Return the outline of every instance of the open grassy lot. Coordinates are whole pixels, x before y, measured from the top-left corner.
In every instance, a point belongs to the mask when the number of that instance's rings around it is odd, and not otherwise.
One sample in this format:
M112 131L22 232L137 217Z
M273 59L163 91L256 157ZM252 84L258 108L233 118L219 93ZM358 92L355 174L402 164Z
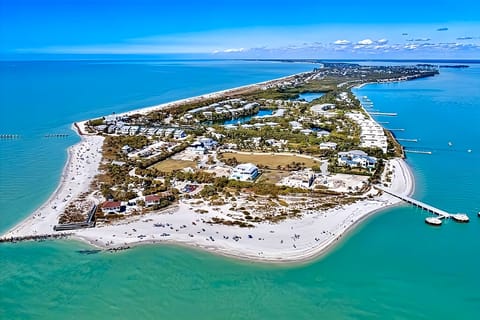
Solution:
M175 170L180 170L188 167L195 168L197 164L193 161L185 160L178 160L168 159L157 163L151 167L155 168L160 171L165 172L171 172Z
M256 182L269 183L275 184L283 180L281 179L288 176L292 173L288 171L276 170L263 170L262 173Z

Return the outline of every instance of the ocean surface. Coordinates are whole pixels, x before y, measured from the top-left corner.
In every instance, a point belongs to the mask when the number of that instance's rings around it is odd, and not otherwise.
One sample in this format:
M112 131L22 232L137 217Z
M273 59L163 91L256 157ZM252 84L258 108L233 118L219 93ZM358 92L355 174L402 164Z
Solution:
M415 172L416 184L415 197L448 211L469 213L471 221L468 225L448 221L437 229L424 224L425 212L406 206L386 210L372 217L353 231L332 251L322 259L299 265L275 265L238 261L195 250L173 246L144 246L114 254L104 253L85 255L77 252L89 246L73 241L51 241L0 245L0 319L80 319L103 318L132 319L293 319L477 319L480 309L480 218L475 217L480 208L480 65L473 63L469 69L441 69L440 76L407 82L366 86L355 91L358 96L368 96L379 111L399 113L397 117L379 117L378 121L388 121L387 128L406 129L395 133L400 138L417 138L418 143L404 143L411 150L431 151L432 155L408 154L408 162ZM66 157L66 148L79 140L68 127L74 121L169 101L313 69L314 65L264 62L216 61L97 62L93 61L51 62L0 62L0 134L20 134L18 140L0 140L0 231L4 231L27 216L47 198L57 185ZM68 138L44 138L51 133L69 133Z

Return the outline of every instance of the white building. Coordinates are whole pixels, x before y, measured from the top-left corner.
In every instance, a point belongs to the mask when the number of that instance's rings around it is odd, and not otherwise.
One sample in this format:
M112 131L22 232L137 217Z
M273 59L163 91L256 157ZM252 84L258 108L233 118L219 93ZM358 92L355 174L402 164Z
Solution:
M346 152L338 152L338 164L344 166L355 167L359 167L369 169L374 169L378 160L374 157L368 156L368 154L360 150L353 150Z
M257 167L254 164L250 163L244 163L246 164L241 164L234 168L234 169L229 178L229 179L233 179L243 181L253 181L259 175L259 171Z
M321 150L325 150L329 149L332 150L336 149L337 145L337 143L331 142L323 142L319 144L319 146Z

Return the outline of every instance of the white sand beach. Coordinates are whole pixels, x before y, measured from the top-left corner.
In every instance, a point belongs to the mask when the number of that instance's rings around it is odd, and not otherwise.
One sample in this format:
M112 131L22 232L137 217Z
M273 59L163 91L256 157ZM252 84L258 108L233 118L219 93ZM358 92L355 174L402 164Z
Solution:
M177 244L201 248L215 253L242 259L249 259L268 262L299 262L314 258L322 254L334 244L358 223L370 215L393 205L397 205L401 201L389 195L384 194L370 200L365 200L349 205L304 216L300 219L290 219L276 224L264 223L257 224L256 228L245 228L205 223L217 214L213 211L203 214L196 213L194 209L209 209L205 206L194 207L186 202L180 202L179 205L159 213L153 213L139 217L133 217L117 224L76 231L74 236L95 246L103 248L113 248L151 243L164 243ZM413 176L407 164L402 159L394 159L388 162L394 173L390 190L407 195L413 193Z

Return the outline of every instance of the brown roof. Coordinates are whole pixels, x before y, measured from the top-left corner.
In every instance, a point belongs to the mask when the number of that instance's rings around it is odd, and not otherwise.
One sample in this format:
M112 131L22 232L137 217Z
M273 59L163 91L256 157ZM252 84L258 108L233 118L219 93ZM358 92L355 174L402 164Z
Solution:
M121 206L121 202L117 201L107 201L102 204L102 209L116 208Z
M161 199L160 196L154 195L148 195L146 196L145 197L145 201L148 202L152 202L159 201Z

